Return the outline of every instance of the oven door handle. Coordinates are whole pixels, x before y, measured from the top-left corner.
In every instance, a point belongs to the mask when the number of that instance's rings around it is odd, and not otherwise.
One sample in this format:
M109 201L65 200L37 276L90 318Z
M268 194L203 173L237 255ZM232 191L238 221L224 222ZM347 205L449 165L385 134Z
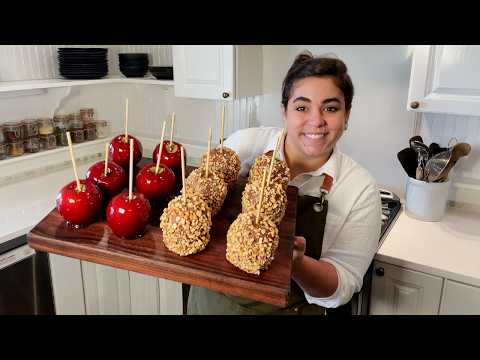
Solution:
M12 265L29 257L35 254L35 250L28 245L24 245L17 248L11 250L5 253L0 255L0 270Z

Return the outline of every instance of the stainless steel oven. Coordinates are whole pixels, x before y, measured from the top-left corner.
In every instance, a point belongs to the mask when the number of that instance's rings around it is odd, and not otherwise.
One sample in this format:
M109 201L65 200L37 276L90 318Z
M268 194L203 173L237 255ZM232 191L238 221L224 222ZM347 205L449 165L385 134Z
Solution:
M0 244L0 315L40 315L55 314L49 267L48 254L44 253L37 253L27 245L26 235L19 237Z

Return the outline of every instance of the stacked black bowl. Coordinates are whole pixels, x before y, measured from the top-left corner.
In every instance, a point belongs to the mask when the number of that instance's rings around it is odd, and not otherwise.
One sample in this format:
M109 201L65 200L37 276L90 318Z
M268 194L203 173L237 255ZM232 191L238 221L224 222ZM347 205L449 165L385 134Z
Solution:
M120 72L127 77L144 77L148 70L149 61L147 53L119 53L119 60Z
M104 48L58 48L58 58L60 75L65 78L70 79L97 79L105 77L108 73L108 49Z

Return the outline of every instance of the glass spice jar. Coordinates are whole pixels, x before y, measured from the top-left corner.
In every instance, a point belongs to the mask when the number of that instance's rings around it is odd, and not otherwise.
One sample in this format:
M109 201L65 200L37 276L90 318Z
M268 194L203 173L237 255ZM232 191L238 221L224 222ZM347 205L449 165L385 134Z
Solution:
M5 142L5 137L3 131L3 127L4 126L0 125L0 144Z
M67 115L62 115L56 114L53 119L55 132L62 131L66 131L68 127L68 122Z
M23 140L18 140L20 141L16 141L8 143L8 155L13 157L20 156L24 154L24 144Z
M62 130L58 130L56 134L57 147L58 146L68 146L68 142L66 133L68 132L66 130L60 131Z
M0 143L0 160L2 160L6 158L7 157L8 149L8 145L4 143Z
M50 150L56 148L56 138L55 134L48 134L44 135L40 135L40 146L42 150Z
M86 123L92 122L94 119L94 110L91 108L83 108L81 109L80 110L80 117L83 122Z
M84 130L82 129L75 129L77 130L73 130L69 133L71 133L71 138L73 143L80 143L85 141Z
M74 120L75 114L71 113L66 115L66 122L67 128L68 130L72 129L72 123Z
M9 143L18 141L23 140L24 136L24 131L22 122L8 122L3 124L3 132L6 139Z
M38 120L34 119L29 119L24 121L24 128L25 138L27 138L37 136L39 135L39 125Z
M97 138L104 138L108 136L108 125L107 121L100 120L94 122L96 127Z
M38 137L31 137L27 139L24 142L25 151L31 153L35 153L40 151L40 138Z
M49 135L54 133L54 131L53 122L51 118L42 118L38 120L39 126L39 134L42 135Z
M94 123L87 123L84 132L85 130L85 140L88 141L95 140L96 138L96 127Z
M75 114L73 118L70 122L70 130L75 130L82 129L84 128L84 124L80 117L80 115L76 114Z

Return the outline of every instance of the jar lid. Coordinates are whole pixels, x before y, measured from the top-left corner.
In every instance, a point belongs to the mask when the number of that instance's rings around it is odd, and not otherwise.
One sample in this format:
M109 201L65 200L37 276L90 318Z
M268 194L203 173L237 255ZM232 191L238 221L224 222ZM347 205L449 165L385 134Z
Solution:
M107 126L107 121L103 120L99 120L95 121L95 125L96 123L98 127L99 126L103 127Z
M22 125L22 122L20 121L18 122L7 122L3 124L5 127L20 126Z
M63 114L56 114L53 119L56 120L63 120L67 119L67 116L69 115Z
M38 121L38 119L26 119L25 121L24 119L24 124L36 124Z
M19 140L17 141L13 141L9 142L9 145L23 146L24 142L24 140Z

